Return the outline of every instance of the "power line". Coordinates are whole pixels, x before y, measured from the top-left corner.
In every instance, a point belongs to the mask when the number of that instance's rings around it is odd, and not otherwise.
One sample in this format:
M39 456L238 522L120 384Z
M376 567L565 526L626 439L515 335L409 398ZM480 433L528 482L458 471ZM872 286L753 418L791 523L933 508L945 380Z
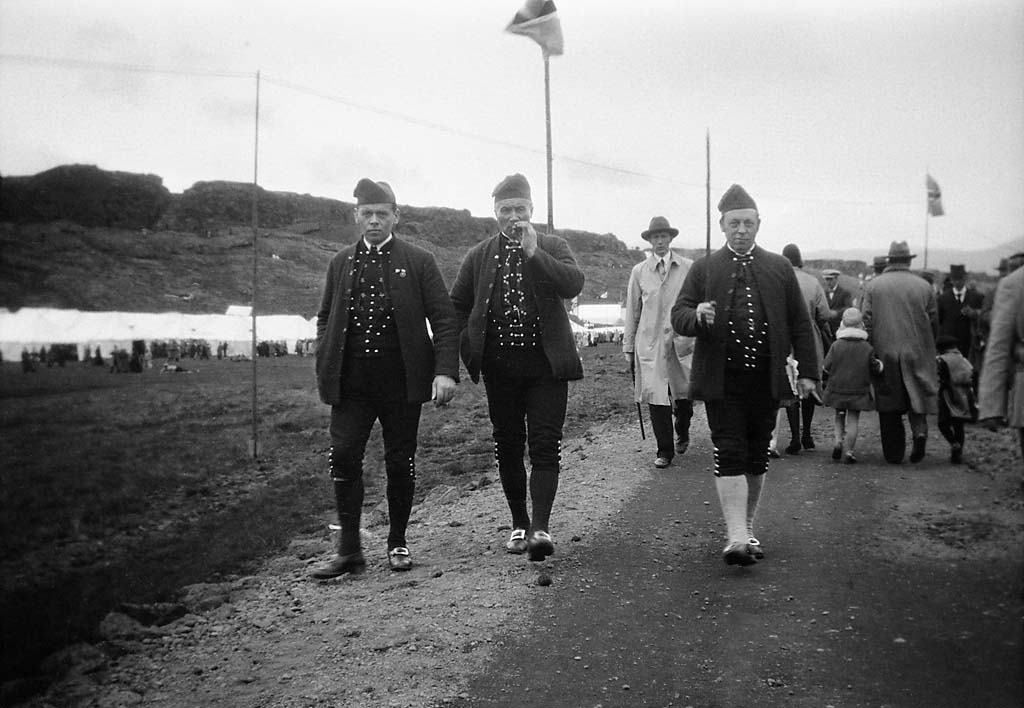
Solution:
M55 66L65 68L88 68L139 73L167 74L171 75L253 79L256 72L236 72L218 71L203 69L172 69L140 64L130 64L79 59L59 58L17 54L0 53L0 61L6 60L32 64Z
M456 128L403 113L360 103L338 95L283 79L271 77L264 74L262 80L286 89L343 105L356 110L372 113L412 125L470 140L544 156L544 150ZM6 60L68 68L83 68L187 76L254 79L256 72L233 72L203 69L185 68L172 69L140 64L129 64L80 59L55 58L29 55L0 53L0 61ZM555 153L553 157L562 162L605 171L636 178L652 180L703 191L706 185L669 177ZM807 197L763 193L764 197L784 201L811 204L827 204L853 206L906 206L917 202L843 199Z

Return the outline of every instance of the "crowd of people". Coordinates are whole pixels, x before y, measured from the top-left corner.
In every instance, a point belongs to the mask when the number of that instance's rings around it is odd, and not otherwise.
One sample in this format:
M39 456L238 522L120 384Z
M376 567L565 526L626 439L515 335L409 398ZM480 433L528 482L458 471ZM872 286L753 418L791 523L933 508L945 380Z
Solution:
M928 416L936 416L954 464L964 460L965 421L1021 427L1021 387L1014 382L1024 359L1020 274L1008 275L990 298L968 286L964 267L954 265L942 290L909 266L914 257L905 241L893 241L887 255L874 259L872 276L853 282L837 270L824 270L822 281L806 271L796 243L775 255L755 243L762 220L756 202L741 185L732 185L718 203L724 245L693 261L670 245L679 232L663 216L654 216L641 236L652 245L648 257L632 269L627 286L623 332L618 341L632 377L638 411L646 404L656 448L653 466L663 470L688 451L694 402L703 401L713 446L711 466L728 537L721 556L728 565L750 566L767 556L754 528L771 458L782 456L775 439L786 423L790 434L786 455L816 447L811 424L818 406L833 408L833 459L855 465L861 412L878 411L884 459L899 465L906 454L905 416L910 430L910 463L926 457ZM522 174L504 177L492 192L497 230L467 253L449 292L432 254L399 238L393 231L401 216L391 185L363 178L354 189L358 241L341 249L330 262L317 318L316 379L320 399L331 408L328 465L339 520L336 555L312 569L312 578L327 579L363 571L366 565L359 528L364 500L363 461L369 433L379 420L383 434L389 527L386 555L391 570L404 571L414 566L406 532L414 493L418 423L423 403L445 406L457 394L461 360L473 383L484 382L496 464L512 527L505 549L538 562L556 552L550 525L559 482L561 437L566 414L568 382L583 377L579 335L574 335L564 303L581 293L585 277L565 239L535 230L530 185ZM1012 259L1005 273L1021 264Z

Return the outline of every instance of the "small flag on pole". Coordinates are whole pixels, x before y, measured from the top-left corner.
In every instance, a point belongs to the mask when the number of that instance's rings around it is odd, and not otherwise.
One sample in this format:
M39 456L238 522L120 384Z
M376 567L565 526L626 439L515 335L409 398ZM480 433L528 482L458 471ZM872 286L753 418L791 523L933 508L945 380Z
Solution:
M526 0L522 9L518 11L506 30L511 33L525 35L537 42L548 55L563 55L563 38L560 22L554 2L550 0Z
M936 181L929 175L926 175L927 201L927 211L930 216L943 216L944 212L941 199L942 197L940 188Z

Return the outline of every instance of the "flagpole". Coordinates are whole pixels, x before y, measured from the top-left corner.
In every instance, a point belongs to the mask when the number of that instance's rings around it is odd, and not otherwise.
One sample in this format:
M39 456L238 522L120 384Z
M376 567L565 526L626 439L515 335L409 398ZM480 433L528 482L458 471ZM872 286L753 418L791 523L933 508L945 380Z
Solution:
M547 228L549 234L554 234L553 211L553 187L552 176L553 172L551 116L550 101L550 82L549 53L547 49L542 47L542 52L544 64L545 90L546 143L547 190L548 211Z
M259 459L257 384L257 337L256 312L258 253L258 162L259 128L260 74L257 70L256 77L254 136L254 171L252 197L253 252L251 294L251 347L252 369L252 434L250 442L250 453L253 459Z
M710 163L710 137L709 128L706 128L706 223L706 256L710 256L711 248L711 206L710 183L711 176Z
M924 232L924 254L923 267L926 271L928 267L928 256L929 234L929 228L930 214L926 206L925 234Z

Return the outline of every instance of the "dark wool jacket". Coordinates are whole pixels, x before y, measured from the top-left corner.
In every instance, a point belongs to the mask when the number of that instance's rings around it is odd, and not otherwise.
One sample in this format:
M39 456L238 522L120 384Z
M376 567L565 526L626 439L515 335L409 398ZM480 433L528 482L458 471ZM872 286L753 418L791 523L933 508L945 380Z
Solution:
M389 269L385 276L394 315L406 377L409 403L424 402L431 399L433 378L440 374L459 380L458 337L455 314L445 284L432 253L394 237ZM336 405L342 401L341 379L346 335L348 329L357 242L341 250L333 257L327 270L326 283L317 319L316 376L320 398L325 404ZM433 341L427 327L427 319L433 334Z
M577 296L583 290L584 276L565 240L558 236L538 234L538 248L533 257L523 260L523 287L532 290L540 318L542 348L551 367L552 376L560 380L576 380L583 377L582 365L563 300ZM464 258L451 293L461 334L461 355L472 380L478 383L483 356L490 303L495 290L499 259L501 233L474 246Z
M672 325L677 334L696 337L690 380L690 398L704 401L720 399L724 396L726 342L729 336L727 308L733 299L735 267L730 249L724 247L706 257L697 260L688 273L671 314ZM799 364L799 377L819 380L819 375L814 336L809 313L791 264L787 258L755 246L751 265L759 290L766 317L769 343L772 396L777 399L791 396L785 365L791 349ZM711 328L701 326L697 321L696 308L700 302L716 301L716 316Z

